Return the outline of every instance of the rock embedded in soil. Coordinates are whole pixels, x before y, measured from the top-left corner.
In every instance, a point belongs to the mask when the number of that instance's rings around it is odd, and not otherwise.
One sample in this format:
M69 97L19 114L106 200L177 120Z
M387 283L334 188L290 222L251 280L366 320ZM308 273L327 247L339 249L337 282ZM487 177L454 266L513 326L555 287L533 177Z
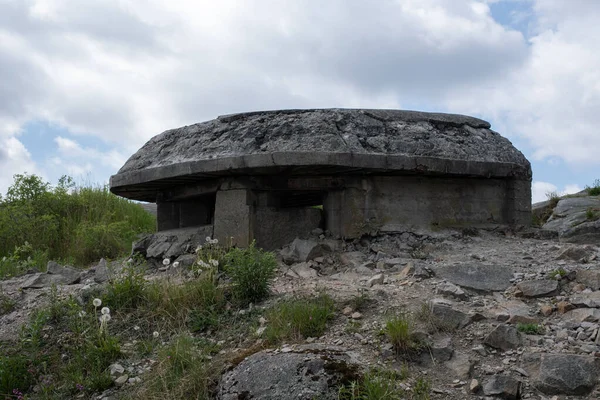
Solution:
M480 292L484 292L505 291L511 284L510 280L513 278L513 273L511 268L505 266L497 265L469 264L462 264L458 265L447 265L441 266L435 269L435 274L454 284L462 287Z
M497 326L485 339L483 343L491 347L505 351L517 348L521 346L523 341L522 336L517 329L512 326L503 324Z
M299 239L297 238L286 248L281 251L281 254L284 262L289 265L296 263L310 261L325 254L330 251L325 245L321 244L316 241L312 240Z
M262 351L249 356L233 369L223 375L219 385L217 398L221 400L255 399L276 400L310 400L316 398L333 400L338 398L338 385L344 383L359 379L359 367L358 360L354 359L348 349L335 346L329 346L312 344L290 348L286 348L286 352Z
M483 386L483 393L487 396L494 396L502 399L513 400L520 398L520 390L521 382L513 377L508 375L494 375L485 382Z
M453 308L451 303L442 299L432 299L429 303L429 308L433 322L438 328L451 330L466 326L469 322L469 318L467 314Z
M596 270L589 270L579 269L576 273L576 281L585 285L593 290L600 290L600 271Z
M584 355L525 353L522 358L523 367L531 375L531 382L535 388L545 394L550 395L566 394L567 395L586 395L590 393L598 382L599 374L599 359Z
M522 293L523 297L533 298L546 297L555 295L558 291L559 287L558 282L555 280L541 279L543 280L539 280L525 281L518 284L517 287Z

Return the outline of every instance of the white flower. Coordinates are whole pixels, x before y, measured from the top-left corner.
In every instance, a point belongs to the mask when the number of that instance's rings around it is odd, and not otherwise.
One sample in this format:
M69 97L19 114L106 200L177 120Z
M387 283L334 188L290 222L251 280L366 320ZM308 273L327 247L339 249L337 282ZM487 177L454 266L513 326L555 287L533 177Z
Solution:
M218 238L217 240L216 238L212 240L211 243L214 244L218 244Z
M200 253L198 252L202 251L203 247L204 246L200 245L196 248L196 253Z
M175 261L172 266L175 268L177 268L179 266L179 262L177 261Z
M156 338L160 337L159 336L159 332L158 331L154 331L153 333L153 337Z
M82 310L78 313L79 317L83 317L88 314L83 310Z
M206 242L211 243L211 237L209 236L206 237Z
M214 259L210 259L209 262L212 266L217 267L218 267L219 263L219 261Z
M110 314L102 314L99 319L101 323L106 323L111 320L111 318Z
M96 297L93 301L93 305L96 307L100 307L102 303L101 299L97 298Z
M139 331L141 328L139 326L135 326L132 328L136 331Z
M101 309L101 313L104 315L106 315L110 314L110 309L108 307L104 307Z
M163 259L162 263L164 266L168 266L170 263L170 259L168 258L164 258L166 259Z

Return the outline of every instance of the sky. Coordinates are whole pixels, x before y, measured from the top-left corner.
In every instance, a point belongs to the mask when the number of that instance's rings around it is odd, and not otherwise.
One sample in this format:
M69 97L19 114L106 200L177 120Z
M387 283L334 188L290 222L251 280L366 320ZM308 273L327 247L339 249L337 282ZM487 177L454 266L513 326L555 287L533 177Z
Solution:
M82 183L105 183L148 139L168 129L212 119L223 114L257 110L295 108L390 108L459 113L489 120L493 129L509 139L533 164L533 202L545 200L547 192L574 193L600 178L600 40L600 0L103 0L0 0L0 193L4 193L17 173L34 173L53 183L66 173Z

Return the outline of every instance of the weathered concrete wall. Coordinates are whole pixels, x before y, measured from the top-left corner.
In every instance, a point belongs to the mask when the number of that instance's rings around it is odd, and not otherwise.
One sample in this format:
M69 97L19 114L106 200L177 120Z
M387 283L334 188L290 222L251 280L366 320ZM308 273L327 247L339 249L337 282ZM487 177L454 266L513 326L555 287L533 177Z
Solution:
M255 218L251 191L244 189L235 189L231 190L224 190L217 192L216 197L214 224L214 237L223 243L228 243L231 239L233 245L246 246L251 243L254 238L253 230Z
M328 229L334 234L346 237L356 237L363 233L375 230L386 231L406 230L406 228L425 227L430 228L441 227L498 224L530 224L530 194L528 182L514 182L500 179L399 176L357 178L353 180L346 179L346 190L335 192L330 192L324 203Z
M277 249L291 242L298 237L304 237L310 233L313 229L320 227L322 219L322 210L310 207L300 208L288 208L256 207L255 213L254 237L258 246L268 250Z

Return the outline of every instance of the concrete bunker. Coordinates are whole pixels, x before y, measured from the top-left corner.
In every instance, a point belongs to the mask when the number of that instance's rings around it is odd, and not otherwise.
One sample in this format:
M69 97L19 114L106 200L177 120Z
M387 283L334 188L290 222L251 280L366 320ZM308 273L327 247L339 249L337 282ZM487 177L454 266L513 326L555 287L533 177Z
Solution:
M353 238L372 231L401 232L420 227L454 227L496 225L529 225L531 217L531 170L529 162L509 141L490 129L490 123L467 116L394 110L321 109L317 110L288 110L248 113L223 116L211 121L167 131L153 138L134 154L110 181L111 192L128 198L157 203L158 231L196 228L221 240L233 239L234 244L245 246L255 239L259 246L269 249L280 247L319 228L330 231L334 236Z

